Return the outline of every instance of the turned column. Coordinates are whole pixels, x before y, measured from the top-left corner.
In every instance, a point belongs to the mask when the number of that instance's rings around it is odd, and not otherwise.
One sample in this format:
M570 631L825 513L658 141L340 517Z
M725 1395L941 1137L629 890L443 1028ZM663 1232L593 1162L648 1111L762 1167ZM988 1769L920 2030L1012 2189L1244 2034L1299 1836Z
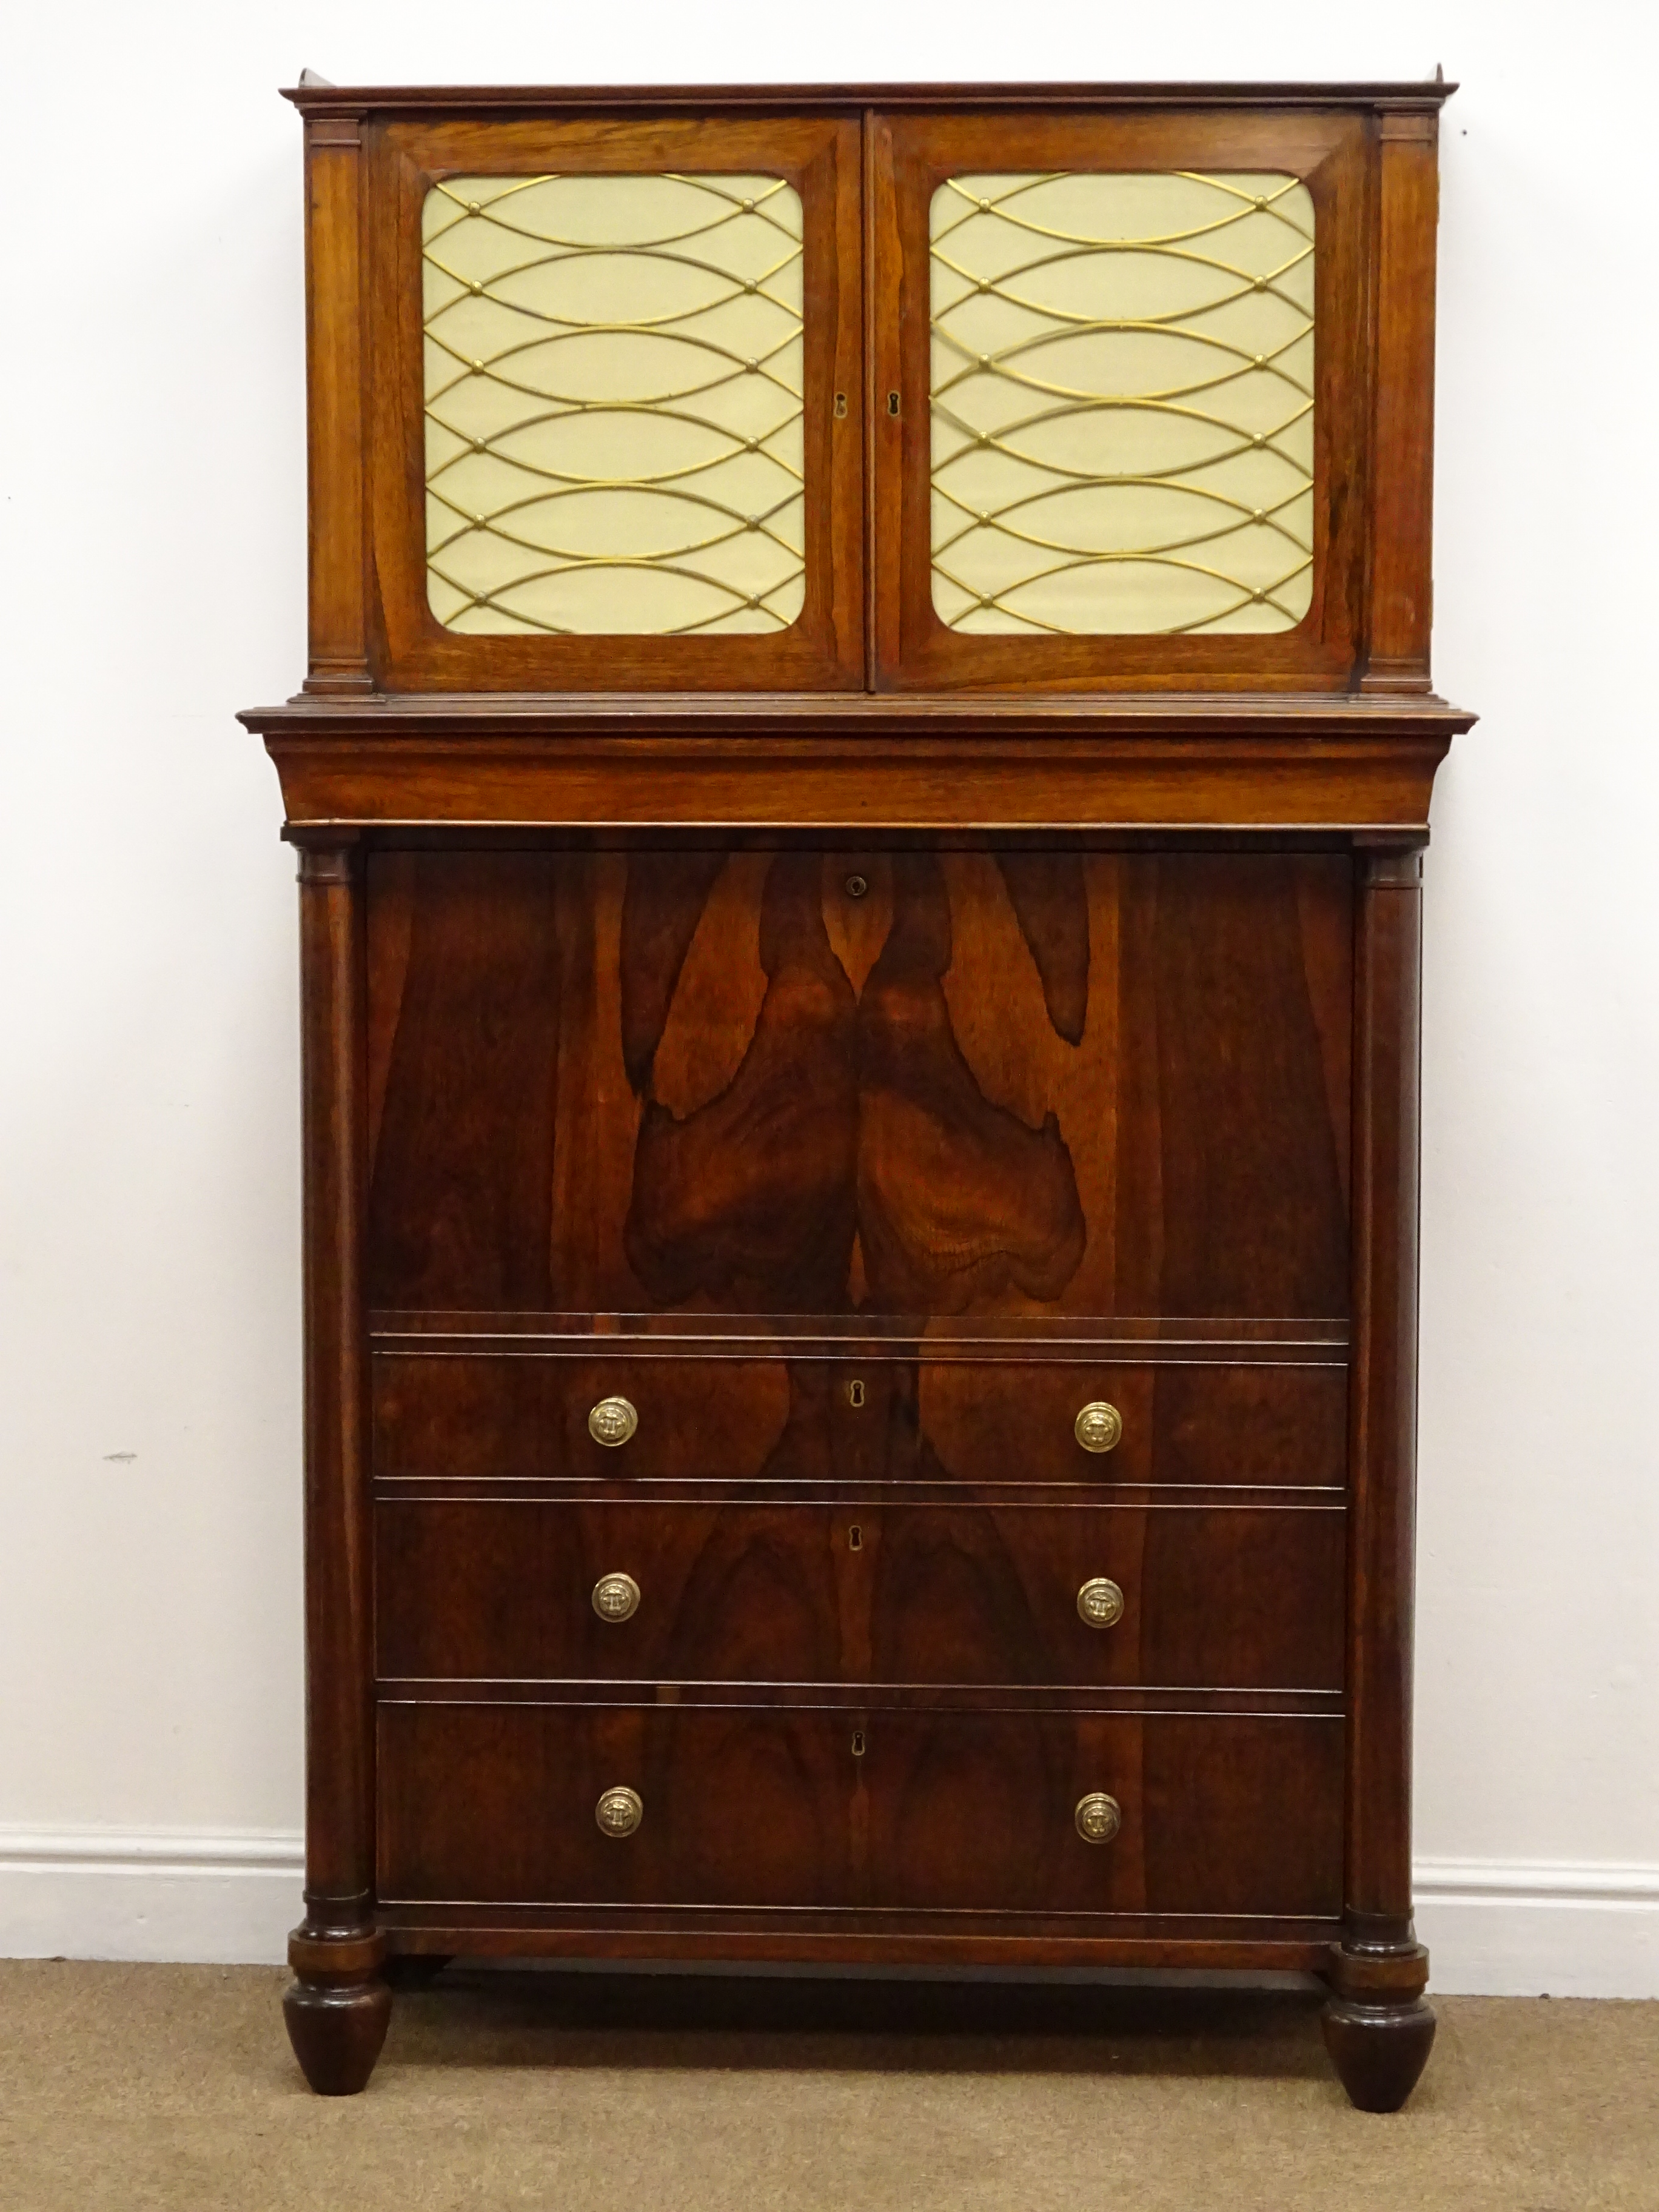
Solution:
M300 842L304 1206L306 1676L307 1759L306 1917L289 1941L289 1960L296 1976L283 2002L294 2051L312 2087L322 2094L352 2094L365 2087L386 2035L391 2002L373 1902L374 1816L370 1533L366 1440L367 1386L360 1273L365 1158L362 856L353 835L306 833Z
M1423 2000L1428 1960L1412 1925L1411 1722L1415 1468L1421 840L1363 848L1357 854L1353 1130L1353 1358L1350 1401L1346 1766L1344 1932L1328 1973L1333 1993L1322 2018L1328 2050L1352 2102L1364 2111L1397 2111L1419 2077L1434 2037L1434 2013Z

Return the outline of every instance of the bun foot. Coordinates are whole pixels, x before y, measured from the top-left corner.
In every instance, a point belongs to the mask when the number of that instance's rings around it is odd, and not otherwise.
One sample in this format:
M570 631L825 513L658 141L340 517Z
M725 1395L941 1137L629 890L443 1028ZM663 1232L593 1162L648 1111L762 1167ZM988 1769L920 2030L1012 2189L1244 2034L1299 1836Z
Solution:
M283 1996L283 2015L293 2050L311 2089L321 2096L343 2096L358 2094L365 2087L383 2046L391 2014L392 1993L384 1980L378 1979L343 1984L296 1980Z
M1389 2113L1401 2109L1425 2069L1435 2036L1436 2019L1431 2007L1419 1997L1406 2001L1364 2001L1337 1995L1329 1999L1322 2014L1322 2035L1333 2065L1353 2106L1366 2112Z
M308 1923L289 1938L289 1961L297 1977L282 1999L284 2020L295 2054L311 2089L323 2096L358 2094L366 2086L384 2044L391 2014L392 1993L383 1975L385 1940L374 1930L316 1929Z

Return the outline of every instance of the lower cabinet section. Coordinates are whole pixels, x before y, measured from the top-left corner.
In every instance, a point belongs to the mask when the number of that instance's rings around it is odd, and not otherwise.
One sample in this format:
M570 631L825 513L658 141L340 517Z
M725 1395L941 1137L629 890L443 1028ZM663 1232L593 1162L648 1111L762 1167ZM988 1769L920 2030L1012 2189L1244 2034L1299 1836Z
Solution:
M718 1705L651 1706L386 1702L379 1713L379 1897L383 1904L619 1905L1059 1913L1334 1916L1341 1908L1343 1727L1340 1718L1195 1713L1138 1715Z

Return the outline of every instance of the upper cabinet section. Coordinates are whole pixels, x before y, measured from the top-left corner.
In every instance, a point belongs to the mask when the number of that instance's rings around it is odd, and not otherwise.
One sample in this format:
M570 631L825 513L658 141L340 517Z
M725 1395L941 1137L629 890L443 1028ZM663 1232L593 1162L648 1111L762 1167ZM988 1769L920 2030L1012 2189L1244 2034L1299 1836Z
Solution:
M1427 690L1437 86L659 94L300 91L307 125L313 692L1407 692Z

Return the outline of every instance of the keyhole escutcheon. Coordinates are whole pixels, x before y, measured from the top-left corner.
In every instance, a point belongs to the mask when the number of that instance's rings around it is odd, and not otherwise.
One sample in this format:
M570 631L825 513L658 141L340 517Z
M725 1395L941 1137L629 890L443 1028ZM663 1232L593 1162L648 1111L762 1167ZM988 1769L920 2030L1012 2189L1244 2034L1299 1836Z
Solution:
M866 1747L866 1740L865 1732L860 1729L856 1729L852 1732L851 1743L852 1755L855 1758L861 1758L865 1755Z
M850 1524L848 1530L848 1547L850 1551L857 1552L862 1548L862 1537L861 1526L858 1524Z
M848 1401L853 1408L860 1408L866 1404L866 1387L862 1379L854 1379L848 1383Z

